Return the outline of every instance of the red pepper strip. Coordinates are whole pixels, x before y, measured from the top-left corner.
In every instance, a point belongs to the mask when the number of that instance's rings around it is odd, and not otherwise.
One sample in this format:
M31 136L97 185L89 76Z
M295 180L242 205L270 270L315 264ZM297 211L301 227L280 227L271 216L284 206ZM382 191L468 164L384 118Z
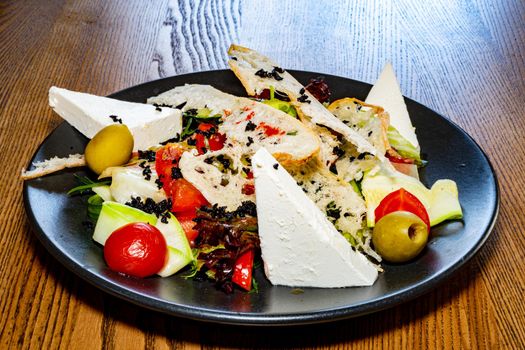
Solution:
M393 163L412 164L414 164L414 160L413 159L400 157L387 153L386 155L387 159L388 159Z
M239 256L236 261L233 274L232 281L247 291L251 290L252 278L253 263L254 257L254 250L250 249Z

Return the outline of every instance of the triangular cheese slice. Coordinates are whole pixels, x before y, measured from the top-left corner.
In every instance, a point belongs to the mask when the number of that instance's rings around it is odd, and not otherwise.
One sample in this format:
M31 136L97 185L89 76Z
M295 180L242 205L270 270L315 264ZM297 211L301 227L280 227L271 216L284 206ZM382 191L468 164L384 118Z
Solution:
M272 284L299 287L343 287L372 285L377 278L378 272L374 266L364 255L355 251L352 247L335 228L325 215L305 194L288 172L262 147L252 158L253 171L254 175L259 232L263 260L266 275Z
M92 138L96 133L106 126L118 122L125 124L130 130L134 138L134 150L145 150L162 142L180 135L182 128L182 112L176 109L164 107L158 107L147 104L128 102L64 89L52 86L49 91L49 103L56 113L88 138Z
M399 84L396 78L394 70L391 64L387 63L385 66L378 79L370 91L365 101L367 103L383 107L390 117L390 124L397 129L398 132L416 148L419 148L419 144L415 133L415 129L411 122L403 96L401 92Z

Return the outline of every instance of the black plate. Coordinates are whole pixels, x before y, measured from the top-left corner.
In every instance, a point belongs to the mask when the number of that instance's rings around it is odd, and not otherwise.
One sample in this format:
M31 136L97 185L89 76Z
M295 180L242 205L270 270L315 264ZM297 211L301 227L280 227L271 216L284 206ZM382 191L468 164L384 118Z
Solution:
M405 99L428 164L421 172L422 181L428 186L441 178L454 179L457 183L465 220L442 224L432 229L433 236L423 254L415 261L402 265L384 265L384 271L372 287L333 289L304 288L302 293L295 293L292 288L272 286L260 271L255 272L259 287L259 293L245 293L237 290L232 296L217 291L211 283L186 280L180 277L137 279L123 277L109 270L104 263L101 247L91 240L90 231L82 224L86 219L86 196L67 197L66 192L76 185L73 174L86 175L83 170L67 171L26 182L24 188L24 199L27 213L34 226L36 235L51 254L76 274L106 292L141 306L169 314L193 319L233 324L252 325L286 325L322 322L357 316L387 308L414 298L433 289L472 257L487 239L495 222L499 204L497 180L487 157L473 139L453 123L419 103ZM211 71L173 77L146 83L116 93L111 96L126 101L145 102L146 98L185 83L211 84L224 91L245 96L244 90L231 71ZM82 152L88 140L64 122L53 131L36 152L33 161ZM349 96L365 99L371 85L340 77L324 75L333 92L333 99ZM302 84L319 74L310 72L290 71Z

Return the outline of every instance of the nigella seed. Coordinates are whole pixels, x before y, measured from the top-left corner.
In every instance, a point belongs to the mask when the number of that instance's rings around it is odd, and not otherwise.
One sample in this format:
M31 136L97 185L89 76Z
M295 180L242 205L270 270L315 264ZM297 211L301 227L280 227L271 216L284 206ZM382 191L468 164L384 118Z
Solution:
M256 129L257 125L254 123L250 121L247 122L249 123L247 123L245 128L245 132L254 131Z
M175 179L179 179L183 177L181 172L180 168L176 167L172 167L171 170L171 178L175 180Z
M111 118L113 122L117 123L118 122L120 124L122 124L122 119L115 115L110 115L109 118Z
M276 162L273 166L273 168L277 170L279 166L278 162L277 164Z

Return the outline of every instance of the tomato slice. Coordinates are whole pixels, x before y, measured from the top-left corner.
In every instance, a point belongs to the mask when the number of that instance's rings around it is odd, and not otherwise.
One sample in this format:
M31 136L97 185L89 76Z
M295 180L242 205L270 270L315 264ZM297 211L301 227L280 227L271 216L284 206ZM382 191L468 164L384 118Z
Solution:
M192 220L197 216L194 210L189 212L177 214L177 219L182 227L190 244L191 247L194 247L195 243L195 239L196 239L199 233L194 227L197 223Z
M179 178L170 181L168 185L169 187L168 191L165 191L170 195L172 202L172 211L176 213L188 212L193 210L194 211L204 205L207 205L208 203L204 196L200 192L197 188L193 186L190 182L183 178Z
M199 155L200 155L204 154L207 148L206 147L205 139L204 135L200 134L195 134L195 141L196 141L195 145Z
M164 237L160 231L154 226L144 223L130 223L119 228L112 233L107 240L104 246L104 257L110 269L125 274L138 277L145 277L153 275L162 269L167 259L167 245Z
M173 166L177 166L178 162L184 151L182 147L176 144L169 144L157 150L155 158L155 169L158 175L162 182L168 181L171 177L171 170Z
M375 221L377 222L384 216L395 211L407 211L419 216L427 226L428 231L430 231L430 223L428 214L426 209L418 198L403 188L402 188L389 194L385 197L383 199L375 210Z
M239 256L236 261L232 278L232 281L241 287L246 290L251 290L252 278L253 267L254 255L254 250L250 249Z

